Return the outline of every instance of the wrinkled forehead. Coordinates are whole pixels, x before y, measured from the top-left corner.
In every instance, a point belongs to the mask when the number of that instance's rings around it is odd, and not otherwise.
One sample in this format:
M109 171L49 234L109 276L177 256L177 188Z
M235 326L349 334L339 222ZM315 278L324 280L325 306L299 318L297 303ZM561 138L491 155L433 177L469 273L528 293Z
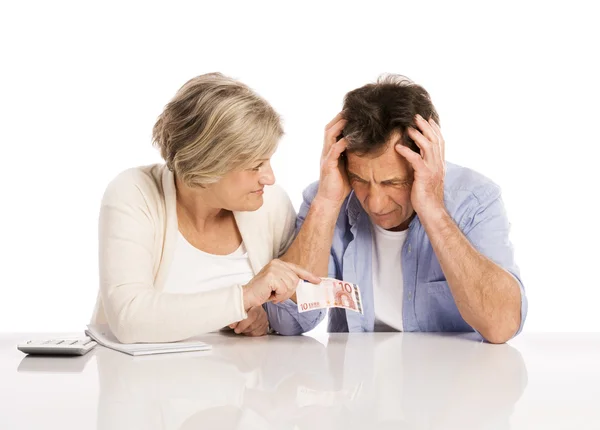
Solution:
M346 167L348 171L364 179L369 179L364 176L373 176L378 180L386 180L394 178L407 178L412 176L413 170L408 161L395 151L395 145L401 142L401 136L398 134L391 137L380 150L365 154L351 152L346 155L347 161Z

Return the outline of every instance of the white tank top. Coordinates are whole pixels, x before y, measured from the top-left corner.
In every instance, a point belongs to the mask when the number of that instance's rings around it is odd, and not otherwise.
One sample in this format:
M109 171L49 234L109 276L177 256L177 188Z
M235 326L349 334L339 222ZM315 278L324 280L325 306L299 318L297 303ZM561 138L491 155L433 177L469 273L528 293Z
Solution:
M238 284L243 285L248 283L254 276L243 241L237 250L228 255L215 255L204 252L196 248L187 241L179 231L173 258L163 292L174 293L195 293L213 290Z

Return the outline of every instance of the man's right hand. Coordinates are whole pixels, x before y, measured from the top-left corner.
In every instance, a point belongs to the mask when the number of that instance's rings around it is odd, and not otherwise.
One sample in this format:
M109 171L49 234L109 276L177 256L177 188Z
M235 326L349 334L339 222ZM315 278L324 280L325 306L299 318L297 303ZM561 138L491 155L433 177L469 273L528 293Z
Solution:
M266 302L280 303L288 299L294 295L300 280L304 280L318 285L322 279L294 264L275 259L269 263L247 284L243 286L243 291L244 309L247 310L255 306L259 306Z
M345 167L341 154L346 150L347 142L344 137L337 142L337 137L341 134L346 122L343 118L340 112L325 128L325 135L321 161L319 188L315 198L325 203L335 206L341 206L341 205L350 192L350 187L346 172Z

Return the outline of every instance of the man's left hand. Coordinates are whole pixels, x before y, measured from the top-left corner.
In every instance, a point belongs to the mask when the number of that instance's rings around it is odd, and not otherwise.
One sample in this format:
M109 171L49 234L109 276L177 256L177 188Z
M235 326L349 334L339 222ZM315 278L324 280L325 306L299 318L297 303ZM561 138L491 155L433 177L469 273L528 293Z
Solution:
M234 329L236 334L243 334L249 336L262 336L267 334L269 329L269 324L267 314L262 306L256 306L249 309L247 313L248 317L241 321L229 325L230 328Z
M445 210L444 198L445 158L444 149L445 143L440 128L432 118L428 121L417 115L415 121L419 130L409 127L406 132L414 141L421 151L420 155L401 143L395 145L396 151L410 163L414 170L414 180L411 193L411 202L415 211L422 217L440 210Z

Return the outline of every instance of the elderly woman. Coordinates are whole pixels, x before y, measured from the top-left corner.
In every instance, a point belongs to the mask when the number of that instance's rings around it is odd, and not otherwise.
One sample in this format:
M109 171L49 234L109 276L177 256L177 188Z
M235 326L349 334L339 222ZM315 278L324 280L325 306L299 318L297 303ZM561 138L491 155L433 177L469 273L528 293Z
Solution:
M196 77L185 84L166 107L154 126L153 139L166 163L125 170L109 184L102 200L99 224L100 287L92 323L108 323L115 336L123 343L176 341L229 326L239 333L254 336L266 334L270 326L284 334L295 334L315 323L306 319L322 318L322 314L298 314L296 305L291 301L300 278L317 284L321 279L296 266L277 259L290 245L294 237L296 214L286 193L272 184L276 181L269 161L283 133L278 115L268 103L243 84L216 73Z

